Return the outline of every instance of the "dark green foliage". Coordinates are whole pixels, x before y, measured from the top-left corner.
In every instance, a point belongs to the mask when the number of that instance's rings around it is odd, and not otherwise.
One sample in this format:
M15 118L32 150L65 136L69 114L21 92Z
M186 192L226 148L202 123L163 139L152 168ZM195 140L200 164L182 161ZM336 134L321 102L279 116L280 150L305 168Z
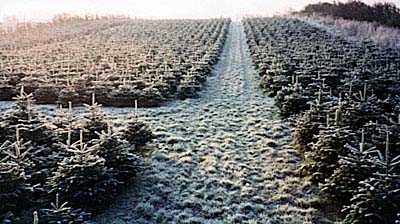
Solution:
M362 128L364 124L371 121L374 122L378 121L383 121L382 116L385 112L379 99L374 95L368 96L367 90L365 86L364 93L355 94L350 98L345 98L341 104L342 115L341 118L341 124L344 126L348 126L355 130Z
M32 223L31 216L33 209L46 207L38 212L34 221L38 223L81 223L90 215L85 211L93 211L101 207L101 203L112 198L118 190L118 186L126 182L133 177L140 158L135 153L138 146L144 146L153 136L144 123L136 120L129 123L130 133L135 135L132 146L122 133L112 131L113 128L107 120L106 114L101 112L98 104L94 102L91 106L87 105L80 123L71 110L55 118L53 123L34 109L32 96L25 93L22 88L21 95L17 99L15 107L0 116L0 139L2 144L0 148L0 223ZM51 209L44 206L59 192L63 201L68 201L72 207L62 204L52 204ZM89 139L84 142L85 136ZM71 143L75 140L80 140L72 144Z
M146 124L141 121L137 115L135 113L127 123L122 132L124 138L131 144L137 147L141 147L145 145L145 144L155 138L154 137L154 136Z
M112 177L107 175L108 171L105 165L105 159L100 157L96 152L97 152L96 148L92 146L90 147L81 140L67 147L65 147L68 152L72 154L70 157L66 157L58 163L58 168L49 179L47 183L50 193L58 193L62 194L62 198L75 205L84 206L91 205L94 203L102 202L107 196L107 189L117 185L117 181Z
M61 142L65 143L68 141L71 143L79 140L79 133L80 131L78 126L79 124L78 119L79 121L79 117L74 115L73 113L72 102L68 102L68 110L65 111L64 109L60 108L59 112L55 115L55 119L51 122L53 123L55 127L55 131L57 136Z
M52 145L57 140L44 116L35 110L33 106L34 100L32 94L25 93L22 87L20 95L14 98L16 101L14 108L5 113L1 118L2 126L6 127L5 133L3 137L9 140L15 140L15 131L18 126L20 132L20 136L27 141L31 141L35 145L48 147Z
M59 194L56 194L56 199L55 203L52 202L50 208L45 208L40 210L40 214L38 218L36 213L34 218L39 222L37 223L50 224L71 224L69 223L77 224L82 223L88 218L90 214L85 212L80 209L74 209L68 206L68 202L62 203L59 202Z
M32 189L29 183L29 179L31 178L33 163L28 157L29 151L29 143L25 144L20 142L18 137L18 141L12 144L7 142L0 146L0 216L5 216L4 219L13 217L12 213L17 214L24 205L23 197L27 197Z
M88 142L98 138L98 137L97 133L101 133L102 131L106 131L108 127L106 114L101 111L101 105L95 102L95 96L93 93L92 98L92 105L84 104L85 108L86 111L82 114L81 119L81 123L77 126L84 131L84 139Z
M99 139L96 139L94 142L97 152L99 156L105 159L105 167L106 165L108 175L109 175L115 178L119 181L127 181L135 173L137 166L138 161L138 157L133 153L135 148L130 145L124 138L123 140L121 133L115 132L109 128L108 132L103 132L99 134Z
M368 144L365 143L364 131L362 131L361 141L358 147L354 147L348 144L345 145L347 153L343 153L342 155L339 155L339 160L338 165L334 172L325 182L323 186L322 190L332 196L331 200L336 202L340 204L347 203L349 198L351 198L356 192L359 186L360 181L367 179L372 173L371 164L370 160L372 155L376 152L376 147L368 147Z
M25 156L34 164L27 166L29 165L22 166L25 168L25 172L30 171L26 174L30 176L29 183L36 188L35 194L40 192L38 191L44 187L39 184L44 182L50 174L55 164L52 158L53 152L53 144L58 141L57 137L53 133L52 125L48 123L44 115L35 110L33 105L34 101L32 94L25 93L23 87L21 90L20 95L14 98L16 100L15 105L12 109L4 113L1 119L1 122L4 126L4 134L3 139L7 139L17 145L21 143L20 138L24 140L26 147L29 147L29 152Z
M368 169L372 169L373 172L371 176L365 180L360 182L360 185L351 200L352 204L344 208L343 211L347 214L344 222L349 223L394 223L400 206L400 156L393 157L389 151L389 134L387 134L387 143L385 153L383 154L378 150L378 155L370 159L371 165Z
M321 107L313 107L300 116L300 117L297 121L295 126L296 126L294 134L294 141L293 143L297 150L304 153L311 150L310 144L313 140L314 135L318 135L320 125L322 124L325 118L322 114Z
M348 143L354 141L351 131L345 128L339 128L335 126L330 126L320 130L319 134L314 136L316 140L317 139L315 143L311 143L311 150L305 153L306 161L302 168L306 174L308 174L313 181L320 183L324 183L326 178L330 177L338 165L338 159L340 155L346 155L347 151L344 146Z
M280 113L283 117L289 117L290 115L297 114L309 108L309 106L307 103L312 99L307 95L309 94L304 94L304 90L299 83L297 83L293 86L287 87L282 87L282 89L278 91L276 96L275 99L276 104L280 110L279 109Z

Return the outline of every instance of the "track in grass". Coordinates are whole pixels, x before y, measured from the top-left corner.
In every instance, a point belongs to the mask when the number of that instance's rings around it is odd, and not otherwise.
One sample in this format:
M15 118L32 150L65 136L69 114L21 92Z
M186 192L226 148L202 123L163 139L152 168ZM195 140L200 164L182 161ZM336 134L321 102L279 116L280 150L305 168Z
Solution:
M252 66L241 23L232 23L224 49L220 59L206 83L198 98L172 102L159 108L150 108L141 110L142 119L149 123L158 138L152 145L155 149L140 172L137 184L114 201L116 202L95 218L95 223L274 223L303 223L316 213L311 206L316 196L306 193L306 181L296 175L296 171L302 162L296 151L287 146L290 139L291 130L287 123L278 119L272 98L266 97L258 88L256 72ZM115 109L113 113L126 114L127 109Z

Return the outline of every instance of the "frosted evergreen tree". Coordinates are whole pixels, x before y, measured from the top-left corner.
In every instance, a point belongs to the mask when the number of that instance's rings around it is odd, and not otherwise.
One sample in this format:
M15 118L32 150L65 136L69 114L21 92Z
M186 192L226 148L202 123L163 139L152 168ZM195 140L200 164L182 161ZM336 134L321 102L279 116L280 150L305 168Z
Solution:
M111 176L116 178L120 181L125 181L129 179L135 172L138 166L139 158L134 154L134 150L129 143L122 137L121 133L113 131L110 125L107 132L99 133L99 139L94 140L94 144L98 151L98 155L105 159L105 165L108 169L108 171Z
M53 128L44 115L38 112L33 106L34 101L32 94L25 93L23 86L21 88L20 94L14 98L15 100L15 104L13 108L5 112L4 116L1 118L1 122L5 127L5 139L6 139L12 142L18 142L20 138L31 144L29 144L30 150L28 156L34 164L29 181L30 185L35 186L35 195L38 199L42 197L38 195L43 189L43 184L54 168L57 161L54 161L54 155L56 152L53 148L54 144L59 140L54 133ZM18 129L18 135L16 132Z
M361 128L367 123L371 121L375 122L376 121L383 122L383 117L381 116L385 113L379 100L374 93L370 94L369 95L366 83L363 90L356 94L354 94L350 97L345 98L342 103L342 111L344 111L342 114L341 123L343 126L347 126L354 130L357 130Z
M73 113L72 102L68 102L68 110L64 110L61 105L59 112L56 115L54 120L53 121L54 126L56 127L56 131L57 135L61 142L66 143L69 139L70 143L75 142L79 140L79 128L77 127L78 119L79 117L74 115Z
M365 142L365 134L363 129L361 136L361 141L358 147L354 147L348 144L345 145L346 150L348 153L344 155L339 155L339 164L333 174L328 178L323 186L322 191L328 193L332 196L332 201L336 203L343 204L348 203L350 198L355 194L359 186L359 182L366 179L372 174L370 158L371 160L371 154L376 153L376 147L369 147Z
M275 103L279 109L280 114L284 117L288 117L292 115L297 114L308 109L307 103L313 99L312 93L308 92L308 90L303 88L300 82L296 78L296 83L290 86L283 86L277 93L275 97Z
M6 127L5 135L6 139L11 140L15 140L15 132L17 125L20 130L21 137L27 141L31 141L34 145L41 146L50 147L53 143L57 141L56 137L44 116L34 109L33 104L35 101L32 94L28 94L24 92L24 88L22 87L19 95L14 98L15 104L13 108L5 113L1 120L3 126Z
M331 97L332 100L327 102L323 102L322 96L322 92L320 92L315 100L308 103L310 105L310 109L300 116L300 117L296 122L296 126L294 134L294 144L295 148L301 152L311 151L311 143L315 141L314 136L318 134L322 126L326 125L326 124L332 122L326 119L332 111L340 111L340 106L342 105L335 106L332 104L338 99ZM340 99L338 103L340 104ZM337 126L340 124L336 124ZM334 113L337 114L337 112Z
M336 126L330 126L320 130L319 134L315 136L316 142L311 144L311 151L305 153L306 162L302 168L306 173L310 175L311 179L316 182L324 183L326 178L330 177L338 165L339 156L345 154L347 150L344 146L348 143L354 140L353 134L349 129L345 128L340 128Z
M88 146L88 144L83 142L83 132L82 130L80 136L80 141L66 147L68 152L73 155L69 157L66 157L58 163L58 167L57 169L48 180L47 184L50 188L49 193L60 193L64 199L70 202L71 204L81 206L87 206L104 200L107 196L107 189L118 184L118 181L108 175L109 172L105 165L105 159L97 155L97 146Z
M50 208L45 208L40 210L40 216L38 216L38 213L34 213L34 219L37 223L50 224L77 224L82 223L87 220L90 214L85 212L80 209L74 209L68 206L68 202L63 202L65 203L60 202L59 198L59 194L56 194L56 198L55 202L50 204Z
M19 131L17 130L16 142L12 143L8 142L3 143L0 147L0 217L3 217L5 224L7 220L13 218L15 214L19 213L22 208L26 208L30 203L28 199L33 189L29 183L34 167L34 163L30 160L29 155L31 149L28 142L22 142L18 136Z
M136 147L140 147L144 146L155 137L147 125L139 118L137 110L137 101L135 101L135 110L131 117L123 128L122 132L123 136L128 142Z
M367 179L360 182L360 185L356 193L351 200L352 204L344 208L343 211L347 214L344 222L349 223L395 223L400 205L400 156L392 157L389 151L389 133L387 133L387 140L385 152L381 153L379 150L377 156L370 160L372 164L371 169L375 172Z
M107 115L103 112L101 110L101 105L96 102L95 99L95 95L93 92L92 97L92 105L84 104L85 108L85 111L81 117L82 121L79 125L79 128L83 130L84 132L84 139L86 139L86 142L90 143L91 140L99 138L97 137L99 136L95 133L100 133L103 131L107 131Z

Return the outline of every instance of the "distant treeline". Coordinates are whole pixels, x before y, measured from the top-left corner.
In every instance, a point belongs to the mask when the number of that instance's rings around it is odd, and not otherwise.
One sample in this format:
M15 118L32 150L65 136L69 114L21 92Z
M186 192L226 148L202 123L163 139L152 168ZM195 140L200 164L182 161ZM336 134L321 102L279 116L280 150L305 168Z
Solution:
M376 3L371 6L359 1L352 0L345 3L338 2L330 3L324 3L310 4L305 7L300 13L313 14L315 13L323 15L332 16L336 18L340 18L361 21L376 22L380 24L392 27L400 28L400 9L396 7L396 5L392 3Z
M75 15L64 13L65 14L60 14L53 17L52 20L53 23L59 23L75 21L84 21L103 20L110 20L123 19L127 19L131 18L129 16L119 15L103 15L91 14L87 14L83 16Z

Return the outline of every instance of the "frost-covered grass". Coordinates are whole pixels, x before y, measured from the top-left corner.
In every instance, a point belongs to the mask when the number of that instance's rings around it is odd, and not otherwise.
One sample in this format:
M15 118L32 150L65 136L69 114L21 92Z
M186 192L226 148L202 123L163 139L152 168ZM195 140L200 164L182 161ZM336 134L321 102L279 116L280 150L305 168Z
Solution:
M294 17L304 21L322 28L327 29L332 32L338 33L354 40L360 40L367 39L379 45L386 47L396 48L400 48L400 29L384 26L377 23L367 22L363 22L338 18L335 18L327 16L321 16L316 15L312 16L296 16Z

